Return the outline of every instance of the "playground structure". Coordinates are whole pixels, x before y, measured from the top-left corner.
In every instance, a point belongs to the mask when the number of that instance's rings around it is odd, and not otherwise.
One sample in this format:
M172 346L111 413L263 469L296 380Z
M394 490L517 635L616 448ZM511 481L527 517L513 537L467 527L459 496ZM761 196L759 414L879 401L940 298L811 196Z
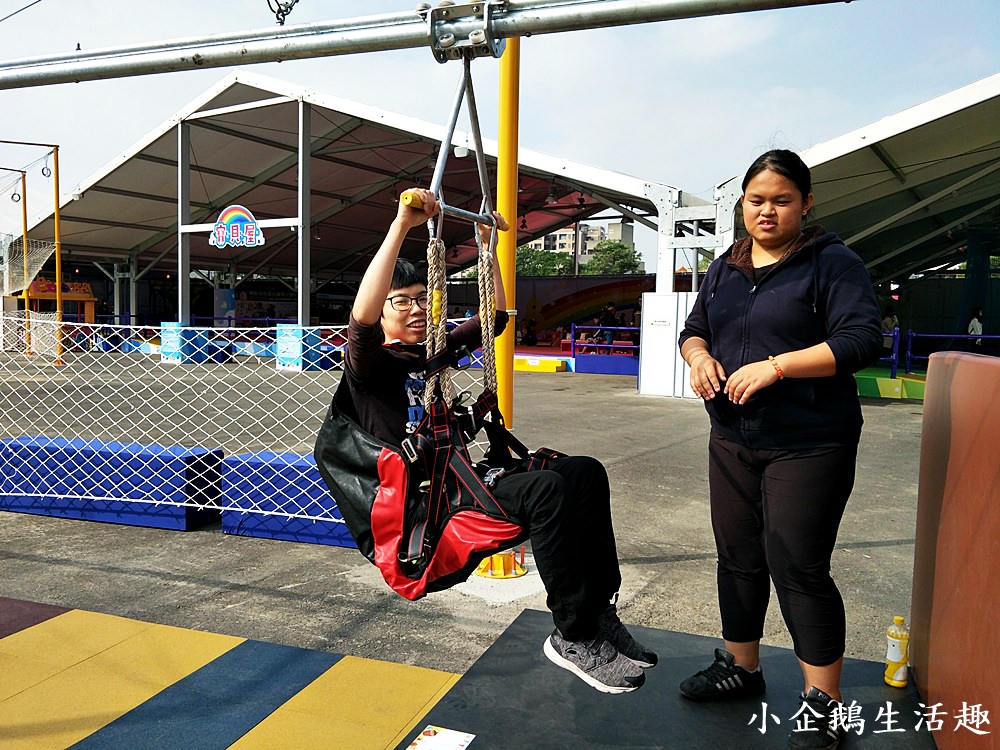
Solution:
M56 499L90 500L105 506L99 511L112 515L121 513L117 503L122 497L110 493L104 484L91 496L82 496L79 488L56 487L49 496L37 491L37 462L50 460L43 452L52 448L78 464L65 464L51 473L67 471L73 476L78 465L92 475L120 466L113 456L127 455L146 464L151 456L163 458L165 464L177 463L170 476L157 475L126 500L151 507L172 506L187 509L300 519L315 527L316 521L338 522L334 515L318 512L310 503L271 507L252 500L245 506L227 496L226 467L217 468L229 458L237 459L237 474L256 459L272 473L252 475L248 485L265 486L283 465L293 464L303 449L301 442L272 430L255 430L291 411L300 411L283 399L291 392L319 390L316 401L302 404L304 412L330 399L317 380L337 370L336 344L323 345L323 332L297 326L283 342L278 340L281 331L235 331L232 338L218 339L216 333L181 325L182 331L160 331L159 344L137 343L137 350L115 341L137 341L134 332L124 327L109 327L87 340L92 343L67 359L66 365L96 374L81 378L76 371L66 371L55 403L49 402L53 381L5 360L11 382L48 380L43 389L31 392L25 401L34 398L54 412L50 422L34 413L25 422L42 433L38 438L4 440L6 468L17 465L17 471L4 472L7 477L24 477L26 482L9 493L34 510ZM92 407L122 397L112 389L128 381L144 385L129 393L121 415L138 420L135 426L142 442L125 442L130 426L116 416L95 412ZM170 391L189 397L183 408L156 405L156 388L141 379L143 371ZM228 403L238 411L239 418L219 419L218 432L198 434L191 428L201 420L217 420L219 408ZM99 433L105 415L113 422L107 433L117 437L87 437L76 443L52 436L72 431ZM250 371L275 384L273 396L251 404L236 397L241 390L248 390L258 399L268 388L251 380ZM85 420L73 422L65 415L77 402L88 405ZM304 415L288 421L306 436L316 432ZM211 445L196 451L195 462L181 443L197 440ZM161 498L151 491L154 485L175 487L181 493ZM157 420L164 422L161 442L149 444ZM219 401L197 398L205 391L219 391ZM124 371L138 363L137 370L114 376L112 362ZM180 523L197 523L197 516L186 512ZM224 440L231 433L243 430L239 441ZM261 450L253 441L258 440L270 450ZM142 408L151 405L151 416ZM118 491L126 484L112 484Z
M501 3L456 6L343 22L264 30L99 51L0 63L0 88L43 85L60 82L145 74L190 67L191 50L199 50L198 68L262 61L423 46L430 37L434 57L442 62L471 50L476 54L496 54L502 41L510 42L501 62L503 96L511 98L517 94L506 89L516 81L518 36L688 17L818 4L814 2L717 2L708 7L678 2L626 2L622 0L572 3L537 0L511 6ZM731 218L739 189L730 180L718 187L716 204L683 205L678 191L656 191L650 197L660 208L660 263L671 264L678 250L695 250L697 258L723 249L736 231ZM313 100L303 95L297 100L296 146L281 166L297 169L299 191L288 217L264 220L260 226L281 231L278 242L298 268L298 321L306 350L310 351L309 312L310 244L313 238L309 195L301 186L308 185L312 132L309 126ZM685 372L675 356L676 329L661 324L663 320L683 320L684 293L672 293L673 274L661 274L643 319L643 354L638 363L640 392L685 395ZM212 217L193 212L190 149L194 121L209 121L214 113L211 109L176 124L178 207L176 224L157 235L159 257L177 248L177 276L185 281L192 273L190 245L209 226L202 223ZM70 328L75 354L91 356L108 348L124 354L148 353L158 344L160 329ZM194 329L179 336L206 342L205 362L252 356L267 352L277 333L259 335L199 333ZM516 122L502 122L497 164L499 209L510 216L517 214L517 171ZM505 335L498 348L501 405L506 414L512 410L509 383L513 346ZM177 322L187 329L191 320L188 284L178 285ZM115 319L123 320L118 285L123 276L134 278L145 271L132 266L124 272L115 265ZM502 238L498 249L508 280L512 275L512 237ZM219 100L219 112L249 111L253 104ZM639 351L621 339L608 345L610 351ZM47 326L59 347L63 327ZM54 213L58 251L59 205ZM198 196L205 203L215 202L216 196ZM692 294L697 287L697 275L692 280ZM388 189L395 181L389 181L378 189ZM670 387L660 389L666 375ZM634 359L608 355L609 360ZM22 325L12 320L7 329ZM322 353L317 361L331 359Z
M91 324L96 323L96 306L97 300L93 293L89 284L85 282L62 282L58 291L56 282L41 278L35 278L30 285L27 297L31 304L30 309L36 312L40 311L40 302L49 302L53 310L61 303L75 303L77 313L65 315L68 319L77 322Z
M822 4L812 0L732 2L702 6L679 2L589 2L571 3L540 0L512 5L492 2L461 5L348 21L197 38L70 55L54 55L0 65L0 88L51 84L65 80L76 81L217 66L423 46L430 38L434 57L442 62L472 47L489 50L506 40L512 42L500 63L503 78L513 84L517 76L517 37L596 27L631 24L728 13ZM163 250L177 254L178 301L177 321L190 323L190 302L186 281L191 270L205 270L191 264L190 248L209 217L191 207L191 198L211 205L220 197L195 195L198 186L190 178L191 133L199 123L181 120L176 127L178 178L172 182L179 185L177 224L152 242L141 242L159 259ZM273 241L293 253L286 259L297 271L299 296L310 278L310 249L314 233L305 229L315 223L309 207L317 205L316 196L303 198L302 187L309 184L310 159L303 157L313 137L309 130L313 98L301 95L297 141L300 194L289 210L277 208L278 218L264 220L258 226L280 230ZM498 208L508 217L520 214L513 194L517 187L516 123L502 123L498 172ZM119 280L130 277L132 282L148 270L134 263L106 272L116 282L114 315L121 316ZM679 191L656 188L655 200L665 208L686 204ZM304 326L310 323L308 298L299 300L298 321ZM221 112L234 116L233 106L249 111L247 103L219 102ZM501 241L500 256L513 255L513 247ZM352 203L376 197L373 191L352 199ZM501 92L510 101L516 94L516 86ZM199 112L196 120L209 122L210 112ZM511 355L501 342L501 362ZM128 312L136 313L134 290ZM194 49L198 65L189 66ZM673 221L664 221L673 237ZM274 176L273 165L260 165ZM320 211L341 211L337 205ZM82 204L87 192L80 190ZM406 173L417 174L411 165Z
M309 326L310 226L311 106L304 96L297 101L296 147L282 165L296 167L298 194L289 217L257 221L258 228L282 230L298 271L298 325L266 329L203 329L190 325L191 247L195 237L215 231L209 215L193 211L192 124L182 119L176 126L177 184L177 224L160 238L177 254L178 301L176 322L151 329L91 324L85 300L84 324L61 321L63 284L54 284L56 314L51 322L5 317L5 340L15 342L0 355L0 376L14 387L12 419L1 436L6 507L32 512L75 513L121 522L123 504L137 504L148 518L176 508L174 523L185 526L203 521L207 511L337 524L333 509L319 504L308 488L319 486L307 456L335 386L342 356L334 337ZM341 43L354 52L389 48L386 35L393 30L415 47L430 38L436 60L500 55L505 38L509 43L501 62L502 88L517 78L518 35L721 13L815 4L818 0L731 2L693 9L681 2L623 2L583 3L587 13L545 0L508 7L502 2L449 7L331 27L255 32L253 42L238 35L211 39L211 50L199 55L199 68L269 59L278 44L283 58L336 54ZM172 60L207 42L200 39L114 51L64 55L0 66L0 89L178 69ZM516 126L501 123L497 202L502 214L517 216ZM511 414L512 334L498 341L501 411ZM291 498L275 504L255 492L275 475L294 487ZM505 278L513 279L514 237L501 238L499 251ZM156 474L137 482L127 475L152 456L161 456ZM54 215L56 275L61 280L59 199ZM31 339L55 341L53 356L32 356ZM247 482L226 482L228 461L238 461ZM178 391L188 402L180 412L168 406ZM115 314L120 316L119 269L115 267ZM58 197L58 149L53 147L55 191ZM370 41L360 49L352 37L360 31ZM439 150L447 156L455 122ZM232 100L219 110L234 113ZM245 532L248 527L242 520L233 527Z
M188 135L200 168L226 171L237 154L246 167L243 183L261 186L251 193L235 179L221 183L222 194L269 205L275 216L266 247L228 259L200 252L198 223L213 220L197 205L220 205L218 191L203 195L196 174L188 181L194 206L188 225L178 209L177 220L147 221L151 207L167 195L154 189L149 202L118 200L115 206L128 216L100 217L102 184L85 185L66 212L78 220L72 236L94 240L87 253L104 252L104 272L115 280L116 315L136 312L134 294L122 287L173 269L163 267L178 255L177 277L186 277L176 249L191 241L190 269L218 286L235 285L254 273L273 272L301 291L307 276L320 289L341 273L350 282L360 265L353 261L370 251L356 227L379 225L384 214L356 212L358 206L388 205L405 180L426 178L431 148L421 141L429 132L412 123L377 114L397 132L372 129L362 109L331 110L316 92L258 82L240 72L230 86L216 88L183 111L135 156L139 164L116 163L112 187L122 182L148 190L169 185L172 192L186 166L180 147ZM947 262L958 252L965 226L996 205L988 176L997 176L995 165L987 164L991 129L984 125L995 110L998 76L889 118L877 128L862 129L816 149L809 162L824 185L851 186L850 175L864 174L863 200L829 189L831 203L851 210L828 209L818 194L818 218L832 226L865 227L846 239L871 266L876 284L893 279L896 268L887 266L889 256L903 269L911 269L930 258ZM498 205L505 214L527 216L530 228L519 233L519 240L543 231L535 224L545 215L558 214L562 221L617 204L627 218L657 229L658 266L671 265L678 251L706 258L723 248L731 235L732 205L739 190L729 180L718 187L717 205L697 205L686 192L654 183L646 196L641 185L595 185L588 175L559 164L512 160L509 152L516 141L503 134L497 153ZM364 191L338 184L339 204L322 190L307 197L286 189L302 182L298 170L305 169L322 181L325 160L316 151L352 122L351 140L376 144L399 137L407 144L393 153L402 168L395 176L372 174L351 184L364 184ZM414 27L462 40L462 32L485 22L464 17L423 17L413 13L341 24L345 39L365 36L361 50L376 49L378 33L400 32L407 47ZM498 39L509 22L533 34L550 33L558 23L583 24L580 19L566 20L567 3L536 2L493 8L490 22ZM600 5L600 15L587 19L597 25L678 17L698 11L696 7L644 2L637 16L628 17L629 3L579 3L581 13L588 14ZM124 56L114 61L111 50L70 59L69 54L47 58L32 73L79 76L100 71L119 76L125 69ZM213 39L211 54L204 58L207 65L215 64L229 41L257 39L262 45L247 48L255 55L277 32L292 45L307 39L313 52L319 36L329 43L336 23L322 29L312 26ZM129 50L129 64L136 63L135 73L153 72L173 54L163 44ZM449 266L463 268L471 261L470 246L448 239ZM247 131L263 128L283 136L267 138L268 160L257 154ZM871 151L887 154L902 171L895 177L890 170L870 171ZM655 362L639 384L643 392L662 393L652 374L671 371ZM345 142L337 149L339 162L363 170L366 165ZM113 228L123 220L151 231L130 239L121 237ZM174 317L184 322L185 304L178 287L178 304L152 323ZM930 187L918 210L900 203L913 200L912 185ZM762 3L733 3L711 13L762 9ZM454 199L470 189L469 183L448 183L448 195ZM913 148L914 142L943 144L927 157ZM657 293L670 293L670 279L659 275ZM206 164L206 154L230 154L230 160ZM501 62L502 72L516 57L513 43ZM524 190L516 200L511 199L513 173ZM553 188L558 202L553 206L537 204ZM304 325L311 324L303 301L296 317ZM317 156L298 163L305 142ZM959 164L975 164L973 174L957 174ZM961 144L948 140L949 132L965 132ZM315 256L324 256L323 268L309 269ZM117 308L123 293L133 296L126 308ZM505 363L511 352L502 341L500 362ZM325 129L318 124L328 118L342 125ZM546 11L544 22L525 11ZM585 204L580 213L572 213L579 196ZM532 312L515 304L522 320ZM524 196L537 194L536 204L527 204ZM308 204L313 214L300 213L297 207ZM46 233L50 226L44 221L35 231ZM512 251L501 242L501 258ZM190 39L184 50L194 48L199 40ZM684 395L683 390L674 388L669 395ZM308 132L298 121L313 123ZM664 325L650 333L665 333ZM926 239L929 246L913 248ZM0 68L0 79L10 71Z
M144 45L124 50L49 56L28 67L25 60L0 66L0 88L150 73L177 68L177 59L210 40L213 45L198 67L223 66L238 59L241 63L272 59L279 44L283 59L385 49L389 31L397 35L394 47L423 45L429 33L435 58L443 61L466 53L496 55L505 39L509 46L501 61L503 95L508 97L517 73L517 35L564 31L595 25L616 25L720 13L815 4L811 2L728 2L705 8L677 2L553 2L538 0L509 7L496 3L438 9L351 22L227 35L223 38L178 40L170 45ZM190 326L190 291L186 282L178 285L177 322L183 330L121 326L38 325L37 331L51 335L54 362L61 360L60 343L66 340L78 372L99 372L114 357L126 356L165 374L176 360L184 371L225 366L239 380L245 367L251 374L269 368L278 342L278 329L228 328L223 332ZM338 372L337 338L308 326L311 230L309 185L312 130L309 126L312 100L303 95L296 103L295 148L281 166L297 170L299 190L288 217L261 221L260 226L281 232L273 243L288 251L298 270L298 331L286 346L302 352L302 372ZM660 274L643 315L643 357L633 357L639 345L623 338L589 344L590 351L575 352L577 335L571 335L569 354L606 359L612 365L638 369L640 392L686 395L686 373L676 360L676 329L661 324L665 320L682 321L686 294L672 292L673 274ZM735 231L732 220L738 189L731 180L719 186L716 204L682 205L678 191L657 191L651 196L660 209L661 263L671 265L677 251L694 248L697 258L725 247ZM177 249L177 277L187 280L191 274L191 244L213 226L202 223L213 217L192 211L193 183L189 152L194 122L210 120L215 110L233 115L233 99L224 99L189 122L181 119L175 128L179 192L177 223L157 236L164 249L149 243L160 256ZM517 171L516 122L501 122L497 204L502 213L517 215ZM5 437L44 436L76 439L92 431L74 422L50 423L44 417ZM512 333L497 342L500 409L511 414ZM307 453L308 447L283 435L265 433L248 437L255 450ZM199 422L229 409L224 388L190 416L192 432L199 434ZM5 371L16 380L25 364L15 359L33 350L23 344L6 347ZM501 237L498 250L507 280L512 276L513 237ZM32 369L32 379L53 378L51 389L57 394L66 387L65 378L43 369ZM117 425L129 424L114 402L94 407ZM29 325L14 318L4 321L5 342L22 325L24 342L29 341ZM159 445L162 439L156 429L144 436L129 430L130 440ZM115 266L115 314L123 318L117 286L124 274ZM157 358L163 338L169 338L174 350ZM122 438L106 428L98 432L106 442ZM225 442L209 429L208 449ZM54 212L58 264L59 205ZM35 414L30 404L14 407L18 413ZM140 270L132 266L125 274L133 283ZM274 512L297 518L301 508ZM84 299L83 321L93 318ZM245 100L237 109L249 112L254 106ZM377 189L389 189L395 183L391 179ZM198 195L199 200L210 203L217 198ZM897 351L891 364L894 370L900 359ZM453 127L441 143L452 141ZM236 445L232 450L247 452L246 446ZM664 377L673 381L662 391ZM57 298L64 285L54 285ZM142 399L136 393L123 401ZM217 95L237 96L221 89ZM268 111L277 110L270 97ZM167 413L152 421L171 419ZM699 278L692 278L693 295Z

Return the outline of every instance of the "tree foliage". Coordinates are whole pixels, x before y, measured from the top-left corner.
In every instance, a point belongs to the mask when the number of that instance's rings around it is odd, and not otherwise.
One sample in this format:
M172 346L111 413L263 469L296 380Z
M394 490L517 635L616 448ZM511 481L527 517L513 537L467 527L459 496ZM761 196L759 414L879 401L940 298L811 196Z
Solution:
M581 267L581 273L588 275L627 275L640 273L642 268L641 256L633 247L616 240L605 240L597 243L589 261Z
M543 249L539 249L526 246L517 247L516 258L516 273L518 277L527 276L542 276L571 275L573 271L572 259L569 253L561 252L551 252Z

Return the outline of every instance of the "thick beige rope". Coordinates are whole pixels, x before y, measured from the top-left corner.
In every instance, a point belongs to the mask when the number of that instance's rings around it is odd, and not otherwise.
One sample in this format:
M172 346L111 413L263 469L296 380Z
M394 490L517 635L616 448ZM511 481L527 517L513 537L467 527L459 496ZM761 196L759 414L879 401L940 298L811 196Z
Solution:
M426 351L428 360L446 349L447 315L448 307L444 243L439 238L431 236L427 249L428 273L428 290L429 308L427 312L428 335L426 342ZM428 376L425 383L424 401L425 405L431 403L438 388L446 403L450 405L453 399L453 388L450 368L445 368L438 373Z
M498 387L496 366L495 327L496 318L495 287L493 271L496 237L496 230L491 231L491 240L488 246L483 246L481 236L477 231L477 245L479 249L478 280L480 303L480 314L482 330L482 353L483 383L486 390L496 393Z

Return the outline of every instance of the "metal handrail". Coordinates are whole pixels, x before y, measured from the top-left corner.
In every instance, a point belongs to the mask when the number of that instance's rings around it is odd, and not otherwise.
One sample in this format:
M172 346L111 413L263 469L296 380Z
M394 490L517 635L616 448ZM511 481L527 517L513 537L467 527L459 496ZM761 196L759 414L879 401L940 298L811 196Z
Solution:
M994 341L1000 344L1000 335L992 334L946 334L920 333L916 332L912 329L908 329L907 334L907 343L905 357L905 372L908 373L912 372L912 363L917 360L922 361L926 361L930 357L912 354L912 345L914 340L920 338L930 339L965 340L973 340L980 339Z

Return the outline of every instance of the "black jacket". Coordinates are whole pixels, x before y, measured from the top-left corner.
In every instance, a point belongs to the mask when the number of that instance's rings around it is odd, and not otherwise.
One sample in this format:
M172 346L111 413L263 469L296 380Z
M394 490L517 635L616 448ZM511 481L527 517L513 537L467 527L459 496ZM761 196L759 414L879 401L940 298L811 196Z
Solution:
M756 282L750 256L750 238L739 241L712 263L678 340L681 345L693 335L704 339L728 376L743 365L825 342L830 346L836 361L836 374L821 378L785 378L756 393L742 406L733 404L722 393L705 403L714 431L724 437L750 447L764 449L796 449L856 444L860 437L862 418L854 373L874 363L881 354L882 342L880 315L869 274L860 258L835 235L813 226L788 253Z

